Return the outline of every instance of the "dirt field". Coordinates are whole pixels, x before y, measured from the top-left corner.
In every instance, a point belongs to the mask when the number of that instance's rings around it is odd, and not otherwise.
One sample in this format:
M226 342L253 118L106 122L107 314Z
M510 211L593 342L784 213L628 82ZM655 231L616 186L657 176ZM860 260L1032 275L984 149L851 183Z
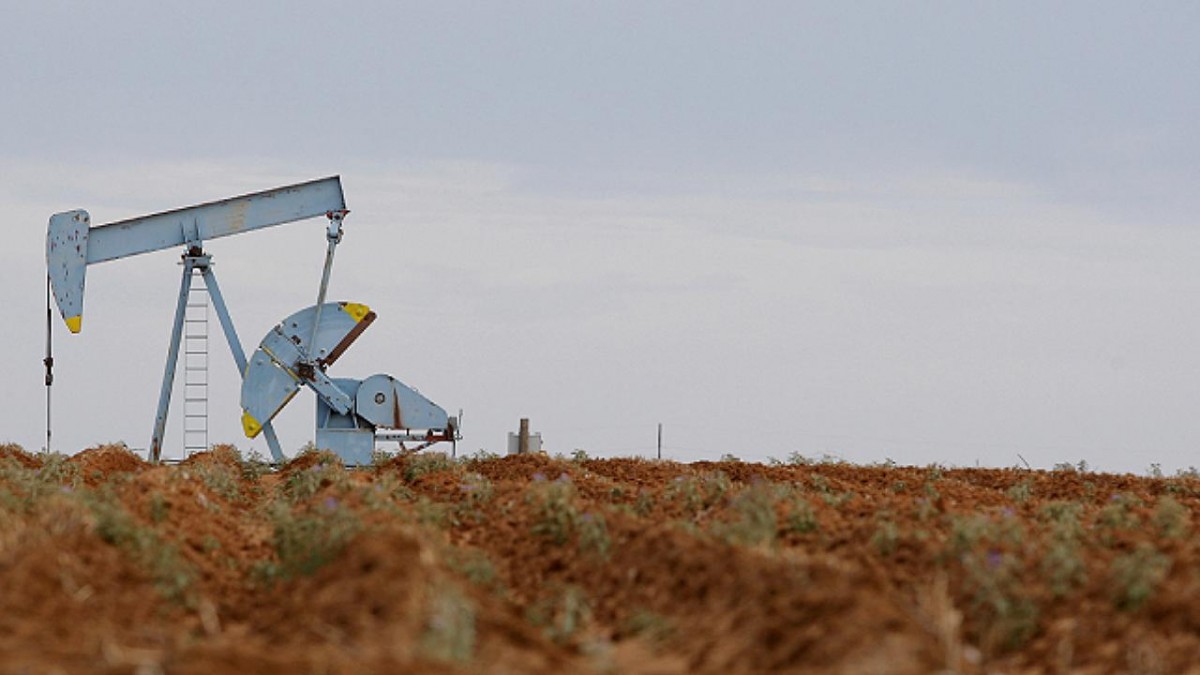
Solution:
M670 463L628 459L481 458L455 462L435 453L389 458L368 469L347 471L328 454L307 453L275 472L222 446L175 466L150 466L119 445L89 449L72 457L29 455L12 445L0 447L0 673L509 672L687 673L769 672L846 673L1195 672L1200 662L1200 570L1193 523L1200 504L1200 480L1193 476L1150 478L1085 472L926 468L829 464Z

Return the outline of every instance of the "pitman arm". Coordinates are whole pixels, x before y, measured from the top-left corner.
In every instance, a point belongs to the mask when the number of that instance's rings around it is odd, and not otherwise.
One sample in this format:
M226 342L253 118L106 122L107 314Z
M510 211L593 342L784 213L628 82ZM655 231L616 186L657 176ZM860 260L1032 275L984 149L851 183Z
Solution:
M50 218L46 245L47 267L53 294L67 326L72 333L79 333L81 326L86 270L88 265L255 230L346 210L339 176L326 178L93 227L87 211L79 210L56 214Z

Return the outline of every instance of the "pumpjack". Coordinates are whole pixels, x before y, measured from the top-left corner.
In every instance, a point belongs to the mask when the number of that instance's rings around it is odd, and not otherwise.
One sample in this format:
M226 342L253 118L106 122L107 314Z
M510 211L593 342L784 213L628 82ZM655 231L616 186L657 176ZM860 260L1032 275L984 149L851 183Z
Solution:
M271 421L303 387L317 394L315 446L335 452L348 466L369 464L377 441L415 442L417 450L437 442L460 440L457 418L390 374L376 374L363 379L328 376L327 371L377 317L364 303L325 301L336 249L342 238L347 211L339 176L335 176L92 227L88 212L81 209L54 214L49 220L46 250L49 289L70 333L81 332L86 272L90 265L181 246L183 273L149 450L150 460L160 461L191 281L197 270L202 276L242 380L240 397L242 428L249 439L264 434L274 461L285 460ZM325 259L316 304L291 314L268 332L247 360L213 271L212 256L203 250L206 241L322 216L327 218ZM47 353L47 388L53 358Z

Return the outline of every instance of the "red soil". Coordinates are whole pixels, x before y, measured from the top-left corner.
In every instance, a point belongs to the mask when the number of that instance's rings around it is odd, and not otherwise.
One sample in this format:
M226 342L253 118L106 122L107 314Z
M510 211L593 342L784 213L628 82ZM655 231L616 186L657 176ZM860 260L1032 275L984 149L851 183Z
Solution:
M120 446L93 447L63 462L0 445L0 672L588 672L676 673L1183 672L1200 661L1200 552L1191 535L1200 497L1200 479L1148 478L1074 472L821 465L773 466L734 462L682 464L631 459L564 461L537 455L452 462L434 454L399 457L365 470L346 471L330 455L306 454L273 473L243 461L232 447L219 447L174 466L151 466Z

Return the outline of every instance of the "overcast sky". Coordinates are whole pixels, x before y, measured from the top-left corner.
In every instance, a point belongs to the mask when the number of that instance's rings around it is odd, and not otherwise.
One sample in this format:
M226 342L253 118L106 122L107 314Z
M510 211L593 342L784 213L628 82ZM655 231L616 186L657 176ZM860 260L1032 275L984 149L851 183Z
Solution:
M852 461L1046 467L1069 460L1121 472L1200 465L1200 321L1192 309L1200 289L1200 4L1179 2L829 3L778 2L229 3L4 3L0 64L0 198L9 234L0 252L5 390L0 437L35 451L44 445L44 236L51 213L85 207L96 224L340 173L350 210L329 297L367 303L380 317L330 373L341 376L395 375L450 411L465 410L463 451L504 451L505 435L527 416L553 453L654 454L656 424L664 423L665 456L687 461L735 454L745 459L828 454ZM88 271L83 334L71 336L55 322L54 449L69 452L115 440L143 449L149 441L178 282L177 250L101 264ZM247 353L277 321L316 300L326 223L318 218L208 245ZM214 334L211 439L267 452L240 435L237 369ZM293 400L278 424L289 454L313 437L313 396ZM169 425L168 454L179 453L179 406Z

